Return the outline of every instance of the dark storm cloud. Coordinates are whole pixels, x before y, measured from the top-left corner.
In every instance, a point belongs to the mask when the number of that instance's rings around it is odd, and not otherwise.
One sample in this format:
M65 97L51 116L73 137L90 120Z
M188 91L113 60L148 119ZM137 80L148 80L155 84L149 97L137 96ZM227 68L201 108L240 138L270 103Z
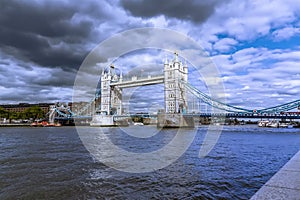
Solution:
M73 26L68 22L76 11L76 7L72 6L62 3L51 4L50 2L41 4L27 1L21 1L3 0L1 8L0 21L2 26L8 29L13 30L38 34L42 36L55 37L65 36L70 34L75 35L79 34L82 35L87 35L85 29L81 29L77 26Z
M44 2L34 1L1 0L0 17L0 46L3 51L19 59L33 61L39 65L48 67L57 66L62 67L66 69L71 68L78 68L86 55L89 49L82 48L88 41L93 28L93 21L87 18L80 18L81 14L105 19L105 14L97 4L90 1L84 1L85 6L81 5L81 1L74 1L69 2L65 1L48 1ZM77 17L76 21L73 17Z
M165 0L139 0L141 1L133 0L121 0L121 5L128 11L133 15L142 17L147 18L155 16L164 15L167 17L180 19L185 20L190 20L196 23L200 23L205 21L210 16L214 13L216 6L221 3L226 1L210 0L199 0L201 1L195 0L171 0L173 1Z

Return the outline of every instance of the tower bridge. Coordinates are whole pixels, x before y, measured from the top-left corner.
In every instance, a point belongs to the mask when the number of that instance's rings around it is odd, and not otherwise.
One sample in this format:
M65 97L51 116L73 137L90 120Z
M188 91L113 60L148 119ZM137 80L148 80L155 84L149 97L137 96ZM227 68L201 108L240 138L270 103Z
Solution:
M100 126L105 125L114 125L118 119L123 119L130 116L126 115L122 107L123 95L123 89L134 87L138 87L159 84L164 84L164 112L165 118L162 120L166 121L168 117L174 118L179 117L174 122L186 121L181 116L189 117L196 116L205 117L220 116L246 118L257 118L270 117L290 119L299 119L300 115L298 114L289 115L283 112L300 107L300 100L295 101L272 107L258 110L253 110L236 107L219 101L210 97L196 88L190 83L188 81L188 68L187 64L179 59L177 51L175 52L172 60L165 59L163 65L163 74L156 75L140 76L123 77L122 73L118 73L114 66L112 64L107 70L103 70L100 77L99 86L93 99L75 112L67 108L65 113L62 108L53 107L51 117L53 118L54 110L57 114L57 117L74 118L82 118L84 119L93 117L91 124ZM189 110L188 101L188 93L203 103L224 112L219 114L206 112L200 112L200 110L194 114ZM100 106L96 106L96 102L100 102Z
M135 87L158 84L164 84L164 89L165 111L167 113L181 113L186 112L187 108L187 100L186 89L180 81L181 80L186 82L188 77L188 72L186 62L184 65L178 58L178 53L175 52L173 60L169 61L166 58L164 65L164 75L141 77L134 76L130 78L132 79L123 80L123 77L122 73L118 75L113 65L112 64L108 70L102 72L101 77L101 95L100 112L105 113L103 114L121 115L123 114L122 105L122 90L125 88Z
M165 113L186 113L188 108L187 103L187 95L186 88L181 81L187 82L188 78L188 69L187 64L179 60L177 51L176 53L175 51L173 60L168 61L168 59L165 60L164 65L164 71L163 75L153 76L149 75L145 77L132 76L130 79L124 80L122 74L117 74L114 66L112 64L108 70L102 72L101 77L101 91L100 89L101 97L100 110L98 111L100 115L94 116L92 124L96 125L108 125L113 123L111 115L120 115L124 114L122 107L122 99L123 89L127 88L158 84L164 84L164 97Z

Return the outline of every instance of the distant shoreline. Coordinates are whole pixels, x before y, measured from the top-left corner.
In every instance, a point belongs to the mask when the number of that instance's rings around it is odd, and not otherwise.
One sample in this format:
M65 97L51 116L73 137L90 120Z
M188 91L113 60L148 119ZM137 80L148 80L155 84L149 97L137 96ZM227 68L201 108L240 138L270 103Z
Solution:
M16 124L8 123L10 124L0 124L0 127L30 127L30 124L26 124L28 123L24 124L26 123Z
M44 127L44 126L36 126L38 127L34 126L30 126L32 125L27 123L15 124L10 123L6 124L0 124L0 128L3 127L30 127L35 128L40 127ZM60 127L71 127L75 126L75 123L74 125L67 124L69 125L63 125ZM76 125L77 126L90 126L88 125L82 124L84 125ZM48 126L45 126L45 128L46 127ZM52 127L51 125L50 127Z

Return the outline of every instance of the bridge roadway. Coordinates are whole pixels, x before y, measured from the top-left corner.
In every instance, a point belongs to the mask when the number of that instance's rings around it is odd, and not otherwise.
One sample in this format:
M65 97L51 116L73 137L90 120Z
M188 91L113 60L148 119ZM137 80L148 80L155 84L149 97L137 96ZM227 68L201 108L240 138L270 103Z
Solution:
M300 115L292 115L272 114L265 114L259 115L261 114L245 113L201 113L197 114L184 114L185 116L198 117L217 117L236 118L242 118L261 119L300 119ZM149 118L147 117L153 118L157 118L157 114L126 114L122 115L116 115L114 116L114 120L127 118L130 117L142 117ZM55 119L59 120L78 119L84 119L91 120L93 116L71 116L67 117L55 117Z
M199 114L186 114L187 116L204 117L223 117L225 116L227 118L246 118L263 119L300 119L300 115L295 115L269 114L263 114L245 113L201 113Z
M225 116L227 118L244 118L263 119L300 119L300 115L290 115L272 114L268 114L270 115L264 114L262 115L250 113L201 113L197 114L184 114L185 116L198 117L223 117ZM157 116L158 115L150 114L152 115L146 114L133 114L129 115L117 115L113 117L116 118L121 118L137 116L138 117L147 117L156 118Z

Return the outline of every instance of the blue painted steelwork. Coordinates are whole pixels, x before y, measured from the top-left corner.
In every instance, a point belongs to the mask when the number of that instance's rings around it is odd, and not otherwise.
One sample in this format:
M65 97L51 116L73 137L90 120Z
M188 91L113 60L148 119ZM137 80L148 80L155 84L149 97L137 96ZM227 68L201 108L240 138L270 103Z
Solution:
M182 82L188 90L189 91L198 98L202 100L204 102L215 108L229 112L235 112L240 113L238 112L247 113L252 113L252 110L251 110L240 108L223 103L217 100L213 99L207 95L197 89L190 84L181 80L180 79L181 84Z
M204 102L218 109L234 113L240 113L244 114L249 113L260 114L273 114L291 110L297 108L299 108L300 104L300 100L293 101L291 102L276 106L268 108L257 110L256 111L242 108L240 108L223 103L211 98L207 95L200 91L190 84L186 82L182 81L179 81L185 85L185 86L191 93Z
M63 112L57 108L55 108L55 110L59 115L60 116L67 117L65 118L70 118L74 116L75 114L69 109L71 108L67 108L66 110L69 114Z
M259 110L256 112L261 113L278 113L291 110L297 108L299 108L300 104L300 100L295 100L297 101L294 101L280 105L264 109Z
M219 101L212 98L206 94L200 91L196 88L190 84L181 80L179 81L186 87L188 91L192 93L193 95L207 104L215 108L226 111L226 113L213 113L191 114L186 114L189 116L211 117L216 116L234 117L249 118L271 118L269 117L292 119L300 119L300 115L289 115L279 114L282 112L288 111L300 107L300 100L298 100L272 107L258 110L253 110L236 107ZM63 112L59 109L55 107L55 111L58 115L56 118L89 118L94 114L89 112L87 115L81 115L84 113L90 108L97 99L101 97L101 94L99 89L101 86L101 79L98 84L97 89L95 95L85 106L75 113L71 111L69 107L65 109L67 113ZM131 117L134 115L119 115L114 117L118 118ZM149 117L154 117L157 115L152 115ZM139 116L137 113L133 116Z

